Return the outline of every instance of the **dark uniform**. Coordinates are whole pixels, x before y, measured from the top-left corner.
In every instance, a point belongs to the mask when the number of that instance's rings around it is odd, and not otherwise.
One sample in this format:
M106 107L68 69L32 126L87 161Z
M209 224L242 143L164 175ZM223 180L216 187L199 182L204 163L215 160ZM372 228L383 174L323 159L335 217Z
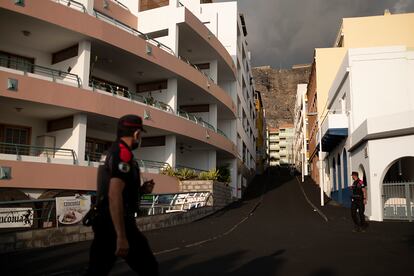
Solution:
M361 228L366 226L364 211L365 211L364 199L364 195L363 190L366 186L364 182L362 180L358 179L353 182L353 183L351 187L352 189L352 195L351 212L352 218L357 229L358 230L362 229Z
M158 268L158 264L152 252L146 239L136 226L135 215L138 211L140 195L140 173L139 168L128 145L121 140L117 140L109 150L104 165L99 166L98 173L97 206L98 214L94 220L92 225L94 233L94 239L91 246L90 255L90 262L87 275L108 275L116 260L115 252L117 247L117 235L111 217L109 209L109 200L108 195L110 178L118 178L123 180L125 184L123 194L125 230L129 246L129 250L125 260L132 270L141 275L159 275Z

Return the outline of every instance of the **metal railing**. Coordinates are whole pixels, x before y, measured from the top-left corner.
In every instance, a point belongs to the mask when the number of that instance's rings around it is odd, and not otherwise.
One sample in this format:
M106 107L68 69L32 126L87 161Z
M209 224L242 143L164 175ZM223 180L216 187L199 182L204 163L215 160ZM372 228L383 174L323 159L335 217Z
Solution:
M119 1L117 0L110 0L114 2L123 8L129 11L131 10L125 5Z
M74 150L70 149L57 148L37 146L27 145L22 144L6 143L0 142L0 153L5 154L9 154L16 155L18 160L23 156L45 157L48 158L57 158L72 159L74 165L78 162Z
M227 138L229 137L221 130L217 128L217 133Z
M187 169L192 170L197 173L205 172L209 172L206 170L200 169L186 166L180 165L176 165L175 169L177 170L178 169Z
M55 198L49 199L43 199L21 200L4 201L0 201L0 209L1 207L0 215L5 216L14 217L13 220L20 220L22 224L26 224L26 227L8 228L2 228L0 232L10 232L22 229L23 230L27 230L43 228L56 227L56 207Z
M177 112L177 115L181 117L194 122L197 124L201 125L206 128L208 128L216 132L216 131L215 127L210 124L211 123L206 122L202 119L201 118L197 118L196 116L189 113L183 110L179 109Z
M207 206L212 205L211 200L212 196L210 192L206 191L201 192L182 193L168 194L159 194L143 195L141 199L140 210L142 214L147 216L178 212L185 212L189 210Z
M137 159L138 164L141 169L147 172L151 172L155 170L156 173L159 173L169 166L169 164L165 162L154 161L150 160L145 160Z
M17 223L16 227L4 228L0 228L0 233L12 232L46 228L61 227L65 227L65 225L58 225L56 210L56 198L47 198L43 199L36 199L18 200L0 201L0 217L9 217L11 223ZM203 192L180 193L166 194L152 194L142 195L140 204L138 207L143 215L152 215L176 212L184 212L193 209L212 205L211 200L212 196L210 192L207 191Z
M203 126L203 127L208 128L228 138L226 134L222 131L216 128L209 123L183 110L179 109L175 113L172 107L165 103L157 100L151 97L145 97L136 93L130 91L126 89L115 86L108 83L96 80L90 80L89 84L93 89L97 89L116 95L128 98L135 101L157 108L164 111L169 112Z
M155 39L149 37L145 34L125 24L114 18L99 12L99 11L94 10L94 13L96 18L106 22L115 26L125 31L130 33L135 36L142 38L148 42L156 46L173 55L175 55L174 51L169 47Z
M390 219L407 220L412 221L414 218L414 181L409 182L399 182L383 183L383 199L384 215L384 219Z
M178 56L178 58L194 68L195 69L197 70L204 75L207 79L213 83L215 83L214 79L209 75L207 74L196 65L192 63L186 58L182 56Z
M159 173L163 170L169 166L169 164L165 162L164 162L149 160L136 159L136 161L141 169L147 172L154 172ZM91 153L87 152L85 155L85 159L87 160L89 166L90 164L91 166L91 162L101 162L103 161L102 156L103 158L104 153Z
M81 81L78 75L46 67L37 65L19 60L19 61L9 58L0 57L0 66L8 68L22 71L25 73L31 73L51 77L55 82L57 79L66 81L75 82L79 88L81 85Z
M53 0L51 1L56 2L64 5L74 9L82 11L84 13L86 13L86 7L81 3L77 1L69 0Z
M167 112L174 113L172 107L167 104L150 97L145 97L136 93L129 91L129 90L100 81L94 80L90 80L89 85L94 89L105 91L112 94L113 96L115 95L127 98L131 100L139 102L159 109Z

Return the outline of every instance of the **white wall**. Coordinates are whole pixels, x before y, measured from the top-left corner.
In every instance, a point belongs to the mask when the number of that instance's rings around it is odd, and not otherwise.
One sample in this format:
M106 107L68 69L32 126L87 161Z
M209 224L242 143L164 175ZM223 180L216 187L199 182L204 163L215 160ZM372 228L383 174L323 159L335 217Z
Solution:
M209 151L194 150L190 152L190 151L186 150L185 149L183 153L180 152L179 148L177 148L177 165L179 165L193 168L205 170L209 170Z
M356 128L363 123L366 119L383 115L397 113L414 109L414 89L412 74L410 78L409 72L413 71L414 66L413 58L408 62L408 56L412 54L406 52L406 47L386 47L382 48L350 49L349 52L352 69L351 73L352 83L352 99L353 121L353 127Z
M134 154L136 158L144 160L157 161L162 162L166 162L166 155L165 146L158 146L156 147L147 147L138 149Z

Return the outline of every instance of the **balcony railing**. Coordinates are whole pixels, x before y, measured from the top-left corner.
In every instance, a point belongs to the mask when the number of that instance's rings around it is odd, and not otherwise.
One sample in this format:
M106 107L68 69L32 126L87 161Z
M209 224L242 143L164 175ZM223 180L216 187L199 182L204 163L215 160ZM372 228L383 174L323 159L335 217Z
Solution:
M214 83L214 80L210 77L212 76L210 76L203 71L196 65L190 62L187 58L180 56L178 56L179 59L185 62L189 65L191 66L200 72L209 80Z
M30 63L16 60L8 58L0 57L0 66L12 69L23 71L25 74L30 73L51 77L53 81L60 80L64 81L73 82L79 87L81 86L81 81L78 75L46 67L37 65Z
M181 117L185 118L196 123L197 124L199 124L206 128L208 128L216 132L216 131L215 127L201 119L202 118L197 118L197 117L183 110L179 109L177 112L177 115Z
M217 128L217 133L227 138L229 137L221 130Z
M176 165L176 169L187 169L192 170L197 173L206 172L208 171L206 170L200 169L187 166L180 165Z
M117 0L110 0L114 2L123 8L129 11L130 11L129 8L119 1Z
M64 5L74 9L77 10L82 11L80 12L86 13L86 7L81 3L77 1L69 0L53 0L51 1L56 2Z
M180 109L175 113L171 106L167 104L150 97L145 97L139 94L117 86L112 85L108 83L96 80L90 80L89 84L94 90L96 89L110 93L114 96L116 95L154 107L167 112L172 113L176 115L191 121L204 127L212 130L217 133L222 135L227 138L228 138L226 134L209 123L185 111Z
M58 148L47 147L27 145L22 144L6 143L0 142L0 153L5 154L9 154L16 155L18 160L20 160L21 156L31 156L38 157L55 158L72 159L74 165L78 162L74 150L70 149Z
M174 113L174 111L171 106L167 104L154 99L150 97L145 97L134 92L129 91L129 90L112 85L105 82L95 80L91 80L89 84L93 89L96 89L108 92L115 96L115 95L127 98L131 100L139 102L162 110L167 112Z
M130 33L135 36L145 39L148 42L156 46L173 55L175 55L174 51L169 47L162 43L154 39L150 38L145 34L125 24L114 18L99 12L95 10L94 13L96 18L106 22L115 26L125 31Z

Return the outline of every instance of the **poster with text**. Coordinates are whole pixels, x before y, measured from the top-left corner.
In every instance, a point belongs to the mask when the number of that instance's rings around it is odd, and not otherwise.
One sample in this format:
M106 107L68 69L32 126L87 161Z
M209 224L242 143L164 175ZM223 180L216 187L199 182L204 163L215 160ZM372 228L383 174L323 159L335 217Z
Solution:
M77 224L81 222L83 218L90 209L91 201L91 195L79 195L81 196L61 197L56 197L56 217L58 225L72 225Z
M0 208L0 228L16 228L29 227L29 228L33 226L33 219L34 213L32 208Z

